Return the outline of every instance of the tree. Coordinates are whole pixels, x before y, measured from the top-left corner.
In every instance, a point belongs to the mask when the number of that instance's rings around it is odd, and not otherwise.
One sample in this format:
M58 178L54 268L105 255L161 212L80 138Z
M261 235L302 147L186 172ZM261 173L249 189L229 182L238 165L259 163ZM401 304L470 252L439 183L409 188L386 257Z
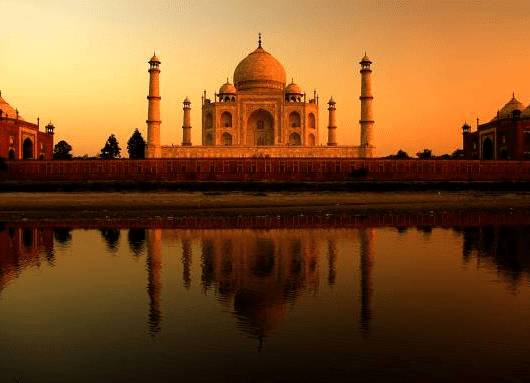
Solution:
M416 154L418 158L423 159L430 159L433 157L432 152L430 149L424 149L423 152L419 152Z
M127 149L129 154L129 158L136 159L141 159L145 158L145 151L146 143L138 129L135 129L127 144Z
M400 148L394 157L394 158L399 159L408 159L410 158L407 152L406 152L402 150Z
M70 153L72 149L72 148L66 141L62 140L61 139L54 147L53 155L53 159L58 160L67 160L72 158L72 154Z
M120 148L117 140L114 134L110 135L104 147L104 148L101 149L100 158L106 159L110 159L119 158L121 157L121 148Z
M465 157L465 153L463 149L456 149L451 155L451 157L457 159L461 159Z

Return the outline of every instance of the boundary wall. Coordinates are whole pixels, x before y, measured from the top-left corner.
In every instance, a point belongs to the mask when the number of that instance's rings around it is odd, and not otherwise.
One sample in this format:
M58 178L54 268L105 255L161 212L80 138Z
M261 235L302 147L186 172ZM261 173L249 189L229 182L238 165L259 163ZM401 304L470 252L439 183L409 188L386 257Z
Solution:
M373 159L321 158L181 158L177 159L153 159L133 160L127 159L105 160L53 160L45 161L29 160L6 161L8 169L0 172L0 180L27 181L185 181L198 182L202 181L271 182L334 182L357 181L437 181L441 182L454 181L501 181L505 182L530 181L530 161L437 160L422 160L418 159L406 160Z

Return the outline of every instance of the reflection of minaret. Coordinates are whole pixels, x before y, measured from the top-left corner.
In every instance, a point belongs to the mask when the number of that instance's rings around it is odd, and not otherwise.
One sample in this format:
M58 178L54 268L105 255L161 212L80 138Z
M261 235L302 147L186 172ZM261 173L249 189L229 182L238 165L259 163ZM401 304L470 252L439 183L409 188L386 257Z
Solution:
M182 239L182 252L183 274L183 279L185 288L189 289L191 285L191 274L192 254L191 243L190 239Z
M147 136L147 145L146 158L161 158L160 133L160 101L161 99L159 91L159 78L160 70L159 68L160 62L155 54L149 62L150 66L149 72L150 74L148 102Z
M373 293L372 278L373 257L374 235L373 229L362 229L359 231L360 243L360 259L361 281L361 333L364 335L368 335L370 330L370 322L372 318L371 305L371 301Z
M150 300L149 327L151 335L160 331L161 311L161 303L162 283L161 279L162 269L162 263L161 241L162 233L161 229L151 229L147 231L147 261L148 283L147 290Z
M214 283L216 274L215 271L215 259L216 255L215 246L211 239L204 239L202 242L202 250L201 259L202 273L201 275L202 285L205 290L207 289Z
M331 286L335 284L336 276L336 266L335 264L337 256L337 253L335 240L330 239L329 241L328 239L328 262L329 266L328 275L328 284Z

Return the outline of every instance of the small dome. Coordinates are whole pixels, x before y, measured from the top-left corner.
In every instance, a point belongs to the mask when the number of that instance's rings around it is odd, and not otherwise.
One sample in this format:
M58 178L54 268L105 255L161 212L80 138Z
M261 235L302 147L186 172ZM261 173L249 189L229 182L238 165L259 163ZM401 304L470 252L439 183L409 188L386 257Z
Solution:
M301 89L298 85L293 82L291 82L285 89L285 93L288 94L302 94L302 90Z
M513 112L516 110L522 111L525 110L525 106L519 101L514 97L512 97L512 98L498 113L498 115L492 120L497 120L502 119L509 118L513 117Z
M333 97L331 97L328 103L329 104L336 104L335 99L334 101Z
M530 118L530 104L527 108L522 111L521 116L521 117L526 118Z
M235 86L228 81L226 83L222 85L218 92L220 95L225 94L236 94L237 91Z
M158 58L155 53L154 53L153 57L150 59L149 63L154 62L160 63L159 59Z
M191 103L188 97L187 96L183 102L184 103Z
M235 86L238 90L245 89L264 88L279 89L283 90L286 82L286 76L285 71L281 63L268 52L260 46L239 63L234 72L234 82Z
M0 95L0 110L2 110L2 117L4 118L8 117L6 118L16 119L17 117L17 113L16 109L12 108ZM19 113L18 119L22 121L24 121L24 120Z
M366 54L365 52L365 54L360 63L360 64L365 63L369 63L371 64L372 62Z

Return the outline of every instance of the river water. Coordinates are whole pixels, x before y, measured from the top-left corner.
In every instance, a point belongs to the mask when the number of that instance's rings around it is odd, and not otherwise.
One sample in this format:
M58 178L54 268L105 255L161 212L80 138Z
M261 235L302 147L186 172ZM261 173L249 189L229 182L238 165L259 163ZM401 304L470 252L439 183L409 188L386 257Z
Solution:
M0 225L0 382L156 382L177 381L203 382L350 381L523 381L529 379L530 343L530 228L527 216L502 211L492 215L462 212L419 217L411 213L394 216L389 212L330 220L326 217L256 217L171 224L166 221L84 222L77 225L42 220Z

